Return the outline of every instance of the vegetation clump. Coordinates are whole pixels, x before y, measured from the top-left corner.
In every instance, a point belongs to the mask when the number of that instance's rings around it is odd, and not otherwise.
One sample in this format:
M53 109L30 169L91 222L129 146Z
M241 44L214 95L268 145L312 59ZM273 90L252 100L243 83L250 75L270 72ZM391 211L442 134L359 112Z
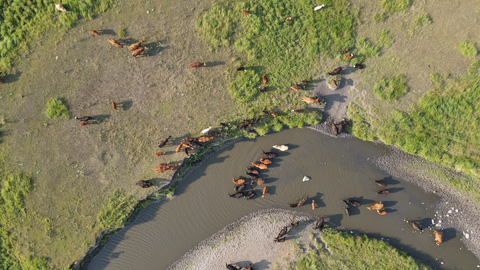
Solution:
M386 242L367 237L366 235L359 236L331 229L325 229L322 233L321 239L326 245L319 243L307 253L302 256L296 261L289 264L288 269L293 270L326 269L417 269L431 269L427 265L417 262L405 252L396 249Z
M47 105L46 114L48 118L53 119L68 119L70 116L68 110L68 108L62 100L57 98L54 98L50 99Z
M407 80L405 76L401 75L396 76L391 78L382 78L378 81L374 87L374 92L376 96L383 100L391 101L398 100L402 96L408 92L408 88L406 84Z
M412 1L410 0L384 0L381 2L381 6L386 12L391 13L402 11L408 9L411 5Z
M126 195L125 190L117 189L111 196L107 205L98 216L98 221L101 227L107 230L118 228L124 225L126 221L132 212L137 202L133 197Z
M390 47L394 42L394 38L393 37L389 32L388 30L383 30L383 31L377 34L376 37L376 41L379 46L385 49Z
M385 21L385 20L387 17L388 16L384 13L376 13L375 15L374 13L373 19L375 23L379 23Z
M417 18L414 22L415 25L417 26L421 26L425 25L430 24L432 23L432 19L430 15L426 13Z
M463 42L459 45L459 49L463 54L464 55L468 57L473 58L478 54L478 50L474 44L470 42Z
M200 30L202 38L208 43L215 47L225 46L226 47L230 46L232 42L232 38L236 25L235 21L235 17L232 10L218 5L214 5L208 12L199 17L196 23L196 27Z

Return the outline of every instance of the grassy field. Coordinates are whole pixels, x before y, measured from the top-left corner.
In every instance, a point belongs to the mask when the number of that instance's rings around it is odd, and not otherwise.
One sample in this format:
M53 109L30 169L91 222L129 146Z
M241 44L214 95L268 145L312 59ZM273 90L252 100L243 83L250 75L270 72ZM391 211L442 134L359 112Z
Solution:
M368 75L363 76L359 87L365 91L363 96L348 110L355 123L353 130L355 135L366 140L381 140L388 144L396 145L409 153L419 155L431 161L447 166L470 176L471 180L450 179L447 183L479 201L480 179L479 163L478 124L480 120L478 113L478 106L475 101L478 97L478 63L474 59L478 59L476 46L468 36L473 26L465 21L456 22L454 29L446 28L449 32L461 27L463 33L458 39L439 42L431 33L436 33L446 26L442 16L446 11L441 5L419 1L400 12L382 12L383 2L381 6L365 1L353 1L363 7L362 21L359 27L359 35L375 39L378 46L383 47L381 53L376 57L367 59L366 66L371 68ZM396 41L387 49L380 44L386 39L378 39L386 33ZM429 44L441 44L434 52L429 49ZM461 3L460 8L465 11L469 8ZM381 32L372 27L367 26L381 26Z
M478 28L478 23L463 18L473 18L475 10L468 1L459 1L457 16L451 16L448 6L424 1L324 1L326 7L315 13L311 1L226 1L214 3L203 0L186 9L184 3L169 1L160 3L120 1L116 2L63 2L69 13L56 12L52 2L3 3L2 9L23 13L28 5L39 5L37 15L27 15L10 26L2 25L2 71L8 71L1 86L0 144L2 205L0 260L10 269L61 268L84 256L101 234L120 225L140 206L135 203L145 198L155 189L167 184L174 172L156 173L152 170L161 162L181 162L186 155L174 152L181 139L187 136L198 137L201 130L209 126L219 127L219 122L231 122L228 132L233 136L257 136L253 133L236 129L242 120L264 115L255 129L261 136L271 130L317 123L322 119L322 104L305 105L300 98L311 95L308 91L294 92L290 86L345 64L363 63L367 68L356 71L362 81L354 87L362 91L357 104L350 106L354 134L363 139L380 139L478 178L478 105L472 101L478 100L477 64L471 61L477 58L475 41L471 36ZM404 76L408 92L394 95L398 101L384 101L375 95L373 86L383 78L392 78ZM108 38L114 38L126 46L144 39L148 49L141 57L132 58L129 51L109 45ZM49 119L46 114L49 101L59 99L68 109L69 119ZM478 182L451 181L453 186L478 197ZM72 116L94 115L95 121L83 127ZM134 183L141 179L153 181L154 187L143 190ZM353 60L345 60L339 52L352 46ZM191 70L187 64L196 61L208 63L206 67ZM170 142L162 150L157 147L158 142L172 135ZM11 179L31 184L11 186ZM305 109L304 114L292 114L291 109ZM159 198L172 193L168 190L154 195ZM90 28L100 31L102 36L91 35ZM112 110L111 101L118 103L119 111ZM110 6L102 16L94 17L94 12L103 11ZM246 66L247 72L236 72L238 66ZM263 110L274 111L277 116L262 114ZM268 83L264 85L261 76L268 74ZM165 151L166 155L153 157L159 151ZM248 10L253 16L244 15L241 10ZM261 94L257 89L264 86L267 90Z
M311 238L311 244L305 252L301 247L298 247L296 257L289 265L288 270L294 270L333 269L432 269L426 265L418 262L405 253L394 248L386 242L370 238L364 235L362 236L353 235L347 232L343 232L330 229L326 229L321 233L321 238L316 238L312 233Z

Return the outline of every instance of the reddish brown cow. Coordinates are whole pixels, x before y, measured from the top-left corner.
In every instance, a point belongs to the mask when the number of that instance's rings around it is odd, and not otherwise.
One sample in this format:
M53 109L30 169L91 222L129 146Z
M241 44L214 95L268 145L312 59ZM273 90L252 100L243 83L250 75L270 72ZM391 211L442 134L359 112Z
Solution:
M197 68L202 66L206 66L206 63L196 62L192 62L194 63L190 63L189 66L191 68Z

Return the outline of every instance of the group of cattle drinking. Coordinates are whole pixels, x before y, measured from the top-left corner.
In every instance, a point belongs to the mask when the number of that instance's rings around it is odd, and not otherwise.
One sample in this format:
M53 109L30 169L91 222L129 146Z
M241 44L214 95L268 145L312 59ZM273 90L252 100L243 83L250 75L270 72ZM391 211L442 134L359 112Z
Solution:
M251 180L249 184L253 186L255 184L258 186L262 185L266 182L266 178L259 178L260 170L268 169L268 165L273 164L272 159L278 157L278 154L273 152L266 152L262 150L263 156L259 162L251 162L252 167L246 167L246 174ZM248 200L252 198L256 195L253 187L249 191L244 190L247 184L246 180L242 178L236 179L233 176L233 181L235 185L234 189L234 193L229 194L230 197L235 198L240 198L244 197ZM266 197L265 196L267 192L267 187L265 186L262 191L262 197Z

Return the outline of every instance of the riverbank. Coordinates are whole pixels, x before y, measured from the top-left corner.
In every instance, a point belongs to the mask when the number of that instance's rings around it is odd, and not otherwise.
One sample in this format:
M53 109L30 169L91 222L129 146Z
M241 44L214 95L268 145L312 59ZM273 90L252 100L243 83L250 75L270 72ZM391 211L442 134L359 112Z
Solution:
M463 235L462 240L467 248L480 260L480 240L479 236L480 228L480 207L476 204L475 200L470 199L445 183L447 177L458 179L462 181L469 181L468 177L436 164L431 163L420 157L408 154L396 147L390 146L390 153L375 160L376 165L390 174L421 187L427 192L434 193L442 198L434 207L436 213L435 224L430 224L431 227L441 231L450 230Z

